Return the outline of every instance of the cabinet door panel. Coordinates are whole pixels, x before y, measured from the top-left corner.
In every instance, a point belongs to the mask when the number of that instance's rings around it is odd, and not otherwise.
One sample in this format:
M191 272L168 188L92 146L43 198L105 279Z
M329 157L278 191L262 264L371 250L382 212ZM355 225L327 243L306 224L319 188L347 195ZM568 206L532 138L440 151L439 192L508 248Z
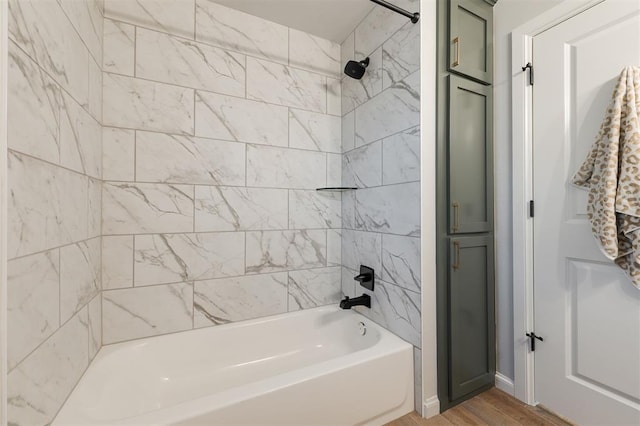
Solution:
M484 232L491 231L493 210L492 201L493 186L492 177L492 125L491 121L492 105L492 88L454 76L449 76L449 133L448 144L449 212L449 232L453 234Z
M488 84L492 83L493 21L493 11L490 5L481 0L450 0L449 19L450 40L449 51L449 70Z
M450 343L450 399L455 400L494 382L495 368L494 296L493 247L492 236L451 238L450 242L449 301Z

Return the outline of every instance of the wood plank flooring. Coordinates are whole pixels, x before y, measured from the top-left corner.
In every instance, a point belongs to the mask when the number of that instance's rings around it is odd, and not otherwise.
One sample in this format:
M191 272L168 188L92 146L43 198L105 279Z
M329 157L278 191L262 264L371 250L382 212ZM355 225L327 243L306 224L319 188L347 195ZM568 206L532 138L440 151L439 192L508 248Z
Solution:
M389 426L449 426L468 425L472 426L525 425L572 426L572 424L539 407L529 406L501 391L493 388L437 416L427 419L423 419L415 412L409 414L386 425Z

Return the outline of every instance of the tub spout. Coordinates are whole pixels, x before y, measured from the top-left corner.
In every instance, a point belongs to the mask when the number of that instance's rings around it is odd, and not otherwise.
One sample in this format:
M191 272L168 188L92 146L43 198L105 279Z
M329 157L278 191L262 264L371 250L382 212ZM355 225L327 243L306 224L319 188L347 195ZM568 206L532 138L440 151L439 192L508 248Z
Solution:
M341 309L350 309L355 306L366 306L367 308L371 308L371 298L368 294L363 294L362 296L354 298L350 298L347 296L341 301L339 305Z

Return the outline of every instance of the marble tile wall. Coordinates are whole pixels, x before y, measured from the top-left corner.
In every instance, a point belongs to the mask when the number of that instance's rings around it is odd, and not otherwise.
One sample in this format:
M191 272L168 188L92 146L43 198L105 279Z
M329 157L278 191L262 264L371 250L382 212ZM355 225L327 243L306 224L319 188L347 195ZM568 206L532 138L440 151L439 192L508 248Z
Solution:
M103 17L102 2L97 0L9 0L8 151L9 222L8 231L8 378L8 423L14 425L42 425L50 423L102 344L101 282L102 82Z
M315 188L340 184L342 148L340 78L340 45L204 0L105 0L103 63L103 114L102 307L104 344L298 310L338 302L341 295L340 279L342 208L340 195L315 192Z
M342 195L342 291L350 297L368 293L372 296L372 310L357 308L364 314L414 345L416 363L416 411L421 411L420 392L421 375L419 367L421 348L420 209L420 26L413 24L406 19L383 8L375 8L341 45L342 63L370 57L370 64L362 80L355 80L345 76L342 80L342 184L360 189ZM375 269L377 284L374 292L369 292L352 280L362 263ZM397 5L412 11L419 11L419 0L397 0Z

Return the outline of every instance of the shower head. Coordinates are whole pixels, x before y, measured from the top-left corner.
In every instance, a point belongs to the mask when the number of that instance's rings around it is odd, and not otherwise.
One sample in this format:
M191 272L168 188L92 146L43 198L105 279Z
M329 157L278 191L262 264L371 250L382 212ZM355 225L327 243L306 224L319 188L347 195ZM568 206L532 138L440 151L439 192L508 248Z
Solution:
M370 60L368 57L361 61L357 62L352 60L347 63L344 70L345 74L350 77L358 80L362 78L368 65L369 65Z

